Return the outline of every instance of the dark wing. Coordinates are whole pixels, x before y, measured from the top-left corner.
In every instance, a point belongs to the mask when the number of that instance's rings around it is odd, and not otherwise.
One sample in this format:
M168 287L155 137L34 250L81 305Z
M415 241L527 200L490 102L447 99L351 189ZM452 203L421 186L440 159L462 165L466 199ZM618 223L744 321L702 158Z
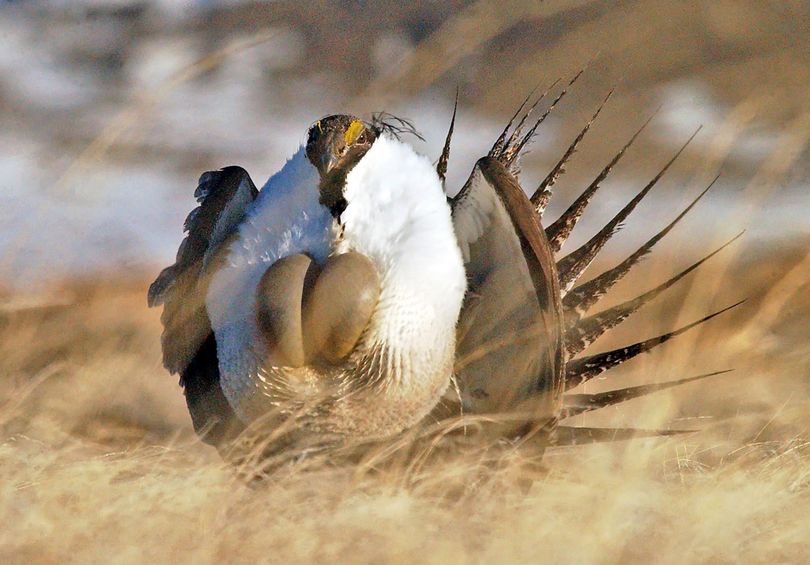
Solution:
M216 444L223 438L229 426L238 422L219 385L219 373L215 340L205 305L209 276L215 270L227 247L226 243L235 231L258 192L247 172L239 167L231 166L218 171L209 171L202 175L194 195L200 205L191 212L185 221L184 229L188 234L179 247L175 263L161 272L148 291L148 303L151 308L163 304L162 322L164 329L161 338L164 366L172 373L180 373L195 430L209 443Z
M559 408L563 385L564 355L562 336L562 311L558 279L552 251L533 207L506 163L496 156L487 156L477 162L470 177L458 195L451 200L456 235L465 258L469 289L460 315L456 373L465 407L479 413L521 411L535 419L553 418Z

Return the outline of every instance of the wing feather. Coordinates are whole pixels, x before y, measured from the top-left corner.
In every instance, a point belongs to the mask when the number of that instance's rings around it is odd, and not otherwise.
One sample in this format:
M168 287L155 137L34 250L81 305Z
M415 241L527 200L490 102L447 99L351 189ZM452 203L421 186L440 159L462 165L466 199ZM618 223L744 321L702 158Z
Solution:
M190 363L212 331L205 308L206 280L203 274L207 267L242 218L258 192L247 172L239 167L227 167L221 170L205 172L201 177L195 195L200 205L189 214L184 224L184 228L188 235L180 244L175 263L162 271L148 290L148 303L150 307L163 305L164 309L161 318L164 328L162 339L164 365L171 373L182 373Z
M161 272L148 290L148 303L150 307L163 305L161 320L164 328L161 338L164 366L172 373L180 374L195 431L208 443L218 445L241 427L221 390L216 341L205 305L205 301L210 273L216 270L216 264L226 254L227 242L259 193L246 171L239 167L231 166L218 171L207 172L202 175L194 194L199 204L186 218L184 226L187 235L179 246L175 263Z
M479 160L461 191L451 202L457 239L463 252L468 275L469 291L460 315L456 370L464 407L475 412L497 412L505 410L526 409L551 417L562 393L563 355L561 328L562 313L556 269L550 247L531 204L515 177L497 157L488 156ZM551 393L541 397L537 393Z

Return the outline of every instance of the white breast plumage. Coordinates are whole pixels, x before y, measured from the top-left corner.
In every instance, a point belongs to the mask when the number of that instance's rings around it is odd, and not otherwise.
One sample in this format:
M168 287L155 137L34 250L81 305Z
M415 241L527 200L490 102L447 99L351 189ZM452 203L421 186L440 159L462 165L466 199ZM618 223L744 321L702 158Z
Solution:
M357 251L369 257L376 265L383 282L378 315L372 320L372 328L378 339L396 346L405 339L422 339L429 343L444 339L453 334L466 286L462 257L455 238L448 204L438 177L428 159L416 154L411 147L387 136L382 136L348 176L344 195L348 204L342 216L344 229L339 251ZM401 317L391 316L390 311L400 311ZM409 328L413 328L415 335L408 337Z

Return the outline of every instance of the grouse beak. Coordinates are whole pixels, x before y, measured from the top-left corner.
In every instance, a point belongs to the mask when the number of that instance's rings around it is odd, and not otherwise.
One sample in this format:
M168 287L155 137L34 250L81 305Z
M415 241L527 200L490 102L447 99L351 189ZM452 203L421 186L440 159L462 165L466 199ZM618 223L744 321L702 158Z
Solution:
M322 176L326 175L334 168L338 161L338 159L331 151L324 153L321 157L320 162L319 171Z
M329 174L332 169L337 165L341 151L341 146L342 136L331 131L328 136L324 145L324 150L320 157L317 167L321 176L323 177Z

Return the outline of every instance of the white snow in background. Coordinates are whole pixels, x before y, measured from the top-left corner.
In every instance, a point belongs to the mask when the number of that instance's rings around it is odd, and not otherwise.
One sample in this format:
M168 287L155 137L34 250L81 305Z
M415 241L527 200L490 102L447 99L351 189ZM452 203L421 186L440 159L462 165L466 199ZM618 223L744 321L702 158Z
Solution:
M177 155L200 155L208 169L237 163L247 167L259 187L303 141L310 123L335 109L333 100L319 91L318 79L294 84L301 95L290 101L291 78L283 84L268 82L267 71L301 63L304 39L297 31L281 29L268 44L230 56L213 72L184 83L156 101L123 138L153 148L148 154L112 152L84 171L81 182L62 189L55 184L82 147L67 147L45 126L0 113L0 281L25 286L67 274L89 274L110 268L157 268L171 262L181 238L182 220L195 205L192 195L201 169L178 163ZM202 56L201 47L186 39L151 39L133 46L124 64L124 84L107 84L85 66L68 64L63 43L41 40L31 19L0 16L0 81L5 96L25 104L32 114L44 112L68 113L70 133L83 135L88 142L138 94L156 87ZM753 224L738 226L732 216L743 180L725 178L679 229L679 246L704 248L707 225L712 236L723 237L747 227L749 239L810 235L805 212L810 201L806 187L795 184L779 190ZM707 144L730 110L719 104L699 82L678 82L660 91L663 108L650 131L657 142L677 145L702 123L705 130L694 143ZM465 180L475 159L485 154L501 130L505 116L494 119L460 107L448 174L448 190L454 194ZM390 110L413 120L428 142L410 139L417 151L435 159L441 151L452 110L452 102L445 93L427 92ZM611 250L625 249L640 242L671 219L700 187L693 186L687 191L669 190L683 179L666 178L633 218L634 230L619 237ZM590 231L617 211L647 179L627 178L618 170L601 192L571 243L584 242ZM755 128L737 141L731 158L745 161L760 160L775 148L775 133ZM393 32L373 46L375 64L384 65L409 46L403 35ZM546 155L560 123L554 116L542 127L531 149L549 162L560 155ZM203 1L178 3L162 0L151 5L174 18L188 17L181 4L205 8ZM525 179L538 180L544 171L533 170L528 160ZM91 40L87 49L103 51L105 46ZM107 38L115 26L94 31Z
M668 140L687 139L698 127L703 126L702 132L693 142L697 146L703 145L708 149L715 134L733 109L725 106L713 98L707 86L695 80L683 80L667 85L660 94L663 104L660 114L653 124L653 130L659 140ZM749 129L736 140L734 150L730 156L734 160L744 160L761 159L768 155L776 148L777 140L775 133L771 131L753 131Z

